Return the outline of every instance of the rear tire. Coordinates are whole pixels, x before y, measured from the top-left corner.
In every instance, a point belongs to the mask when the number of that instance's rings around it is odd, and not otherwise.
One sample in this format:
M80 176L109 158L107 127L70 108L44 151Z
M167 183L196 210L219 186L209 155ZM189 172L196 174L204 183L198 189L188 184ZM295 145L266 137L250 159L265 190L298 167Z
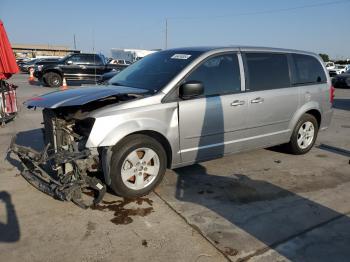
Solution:
M135 134L127 137L115 146L112 149L112 153L110 165L111 189L118 195L127 198L134 198L143 196L151 192L161 181L166 171L167 161L166 153L162 145L156 140L150 136L139 134Z
M44 81L44 83L46 82L49 87L58 87L62 86L62 80L63 82L61 75L57 74L59 73L52 72L48 72L50 73L46 73L43 77Z
M289 143L285 145L288 152L292 154L299 155L304 154L310 151L314 144L316 140L318 132L319 127L316 118L312 115L308 114L304 114L299 120L296 125L294 129Z

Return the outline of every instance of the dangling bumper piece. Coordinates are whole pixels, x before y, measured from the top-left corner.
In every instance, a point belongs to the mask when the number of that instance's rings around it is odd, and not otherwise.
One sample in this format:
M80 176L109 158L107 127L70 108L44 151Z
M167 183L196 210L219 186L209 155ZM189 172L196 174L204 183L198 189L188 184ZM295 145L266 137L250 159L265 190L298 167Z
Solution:
M51 196L56 199L64 201L72 201L80 207L85 209L91 206L97 205L101 202L106 191L106 187L100 180L95 177L91 177L84 173L78 166L76 161L87 158L90 154L88 150L85 150L78 153L74 153L63 150L49 156L48 154L49 144L40 152L25 146L17 145L15 142L16 137L14 137L11 142L9 152L16 154L23 164L24 170L20 173L29 183L39 190ZM63 175L48 174L43 167L48 166L53 162L57 166L68 164L71 168L69 172ZM93 199L90 198L86 199L86 195L90 195Z

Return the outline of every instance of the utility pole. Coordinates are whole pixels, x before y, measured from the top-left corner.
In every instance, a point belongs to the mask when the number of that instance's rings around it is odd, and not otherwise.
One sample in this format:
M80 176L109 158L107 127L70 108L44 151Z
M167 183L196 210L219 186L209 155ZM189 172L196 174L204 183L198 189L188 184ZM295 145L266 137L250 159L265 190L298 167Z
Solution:
M76 37L74 33L74 50L76 50Z
M165 49L167 49L168 43L168 20L166 17L165 22Z

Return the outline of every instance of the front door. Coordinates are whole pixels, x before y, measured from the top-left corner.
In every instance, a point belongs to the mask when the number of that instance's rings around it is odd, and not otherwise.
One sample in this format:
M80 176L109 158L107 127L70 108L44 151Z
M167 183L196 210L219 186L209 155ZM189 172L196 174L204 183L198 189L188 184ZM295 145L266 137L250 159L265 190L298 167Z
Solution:
M182 162L187 163L191 163L207 159L219 157L231 152L240 147L235 141L239 141L244 136L246 121L245 115L248 107L246 94L241 92L241 85L240 72L237 54L232 53L213 56L207 59L188 76L183 82L195 80L203 82L204 88L204 96L186 100L180 100L179 105L179 123L180 143Z
M88 74L88 70L86 58L86 55L82 54L74 54L65 61L65 65L61 66L65 77L70 80L77 80L85 78Z

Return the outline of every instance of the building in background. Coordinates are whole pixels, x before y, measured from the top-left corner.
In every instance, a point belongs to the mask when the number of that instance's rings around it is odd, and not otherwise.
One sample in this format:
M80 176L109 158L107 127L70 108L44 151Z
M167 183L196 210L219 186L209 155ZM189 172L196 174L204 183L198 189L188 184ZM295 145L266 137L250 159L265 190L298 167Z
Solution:
M14 53L17 58L22 57L34 58L39 57L45 57L49 56L62 57L70 53L80 53L80 50L73 50L71 49L67 46L53 45L35 44L12 44L12 48Z

